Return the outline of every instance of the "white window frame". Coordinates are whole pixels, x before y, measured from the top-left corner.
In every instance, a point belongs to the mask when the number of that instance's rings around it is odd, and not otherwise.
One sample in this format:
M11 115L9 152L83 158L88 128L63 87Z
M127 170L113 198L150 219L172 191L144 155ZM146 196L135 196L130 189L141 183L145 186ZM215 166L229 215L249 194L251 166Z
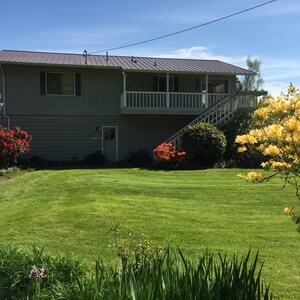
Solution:
M169 77L169 87L172 85L170 84L172 81L173 91L169 90L169 92L174 92L175 86L175 75L170 75L168 76L164 74L158 74L156 75L157 77L157 89L153 92L158 92L163 93L167 92L167 85L168 85L167 81ZM164 79L165 79L166 83L166 90L164 91L160 91L160 87L159 83L161 78Z
M75 72L45 72L45 81L46 95L49 96L76 96L76 81ZM73 75L73 94L49 94L48 91L48 74L62 74Z
M208 82L215 80L224 80L225 82L225 79L228 83L228 92L226 93L225 91L224 94L231 94L230 93L230 80L229 78L221 77L223 78L213 77L209 77ZM205 87L206 83L206 79L201 78L203 79L201 79L201 84L200 88L202 92L206 90L201 88L204 86L203 85L203 82ZM211 93L215 94L219 94L215 92L214 92ZM222 94L224 93L219 93L221 94Z

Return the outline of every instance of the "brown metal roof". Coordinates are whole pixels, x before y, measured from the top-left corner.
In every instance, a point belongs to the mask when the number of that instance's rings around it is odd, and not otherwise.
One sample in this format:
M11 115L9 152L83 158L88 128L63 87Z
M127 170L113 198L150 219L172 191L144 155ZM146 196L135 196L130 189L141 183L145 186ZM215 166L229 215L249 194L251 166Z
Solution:
M85 57L81 54L54 53L25 51L3 50L0 53L0 64L19 64L42 65L50 65L76 67L101 68L114 68L126 71L150 71L165 72L188 73L230 74L235 75L253 75L254 73L248 70L217 60L182 59L166 58L144 57L116 56L108 56L108 60L106 59L106 55L87 55L87 64L85 64Z

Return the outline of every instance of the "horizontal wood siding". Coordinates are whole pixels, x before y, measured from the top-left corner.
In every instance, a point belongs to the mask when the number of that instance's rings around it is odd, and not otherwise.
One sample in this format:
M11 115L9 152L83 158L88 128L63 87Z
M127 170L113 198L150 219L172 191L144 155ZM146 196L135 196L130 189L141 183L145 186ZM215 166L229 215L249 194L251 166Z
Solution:
M129 153L134 152L138 150L147 150L151 155L153 149L159 144L166 139L175 132L183 127L193 120L197 116L125 116L120 119L122 120L121 125L119 128L119 140L120 150L119 155L121 160L127 158Z
M20 125L22 129L27 130L33 137L30 155L35 155L55 160L70 160L75 158L80 159L93 152L102 149L102 143L101 130L102 126L117 126L119 139L118 148L120 160L125 160L131 151L146 150L151 153L153 148L169 137L194 119L196 115L170 115L166 116L158 115L120 115L120 94L123 89L123 79L121 70L108 70L77 68L65 68L29 66L3 65L6 76L6 112L11 118L11 126ZM81 81L81 96L47 96L40 93L40 72L69 72L80 73ZM129 73L127 79L128 88L135 90L152 90L153 80L153 74ZM179 84L179 91L193 91L197 75L180 75ZM232 75L230 87L235 87L235 79ZM203 74L197 77L202 78Z
M6 94L7 102L7 114L16 115L64 116L81 116L104 115L115 115L119 113L120 109L120 94L122 91L122 76L121 71L116 70L76 69L67 68L16 66L10 66L6 65L5 68L7 90ZM66 96L40 95L40 72L75 72L81 74L81 96Z
M128 157L129 153L143 149L151 152L154 147L192 120L196 116L137 116L83 117L34 117L12 116L12 126L20 125L22 129L27 130L32 136L30 156L40 156L48 159L59 160L71 160L75 158L82 159L88 154L102 149L102 143L101 130L102 126L118 126L119 136L119 159L124 160Z

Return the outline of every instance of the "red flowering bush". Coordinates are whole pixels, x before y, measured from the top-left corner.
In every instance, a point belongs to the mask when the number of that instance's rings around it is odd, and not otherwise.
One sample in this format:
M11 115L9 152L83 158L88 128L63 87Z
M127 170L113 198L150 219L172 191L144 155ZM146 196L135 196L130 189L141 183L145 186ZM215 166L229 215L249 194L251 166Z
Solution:
M167 168L171 168L178 167L179 164L185 160L185 158L186 152L181 152L177 151L175 146L171 143L162 143L154 149L154 153L153 160L155 166Z
M11 164L16 163L16 161L19 157L24 155L30 150L29 145L30 139L31 141L31 137L25 130L21 130L19 126L16 126L15 129L8 129L0 125L0 168L8 168Z

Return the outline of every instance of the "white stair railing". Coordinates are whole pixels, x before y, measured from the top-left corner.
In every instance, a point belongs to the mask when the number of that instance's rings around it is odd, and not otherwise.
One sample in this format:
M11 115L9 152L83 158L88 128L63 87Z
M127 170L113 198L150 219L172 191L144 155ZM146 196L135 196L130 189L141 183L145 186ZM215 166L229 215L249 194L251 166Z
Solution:
M239 95L236 95L230 98L229 96L224 98L204 112L191 122L183 128L167 139L164 143L171 143L178 149L180 149L182 142L182 137L186 128L201 122L210 123L214 125L217 125L226 121L230 119L233 115L233 114L239 106L238 99L239 101Z

